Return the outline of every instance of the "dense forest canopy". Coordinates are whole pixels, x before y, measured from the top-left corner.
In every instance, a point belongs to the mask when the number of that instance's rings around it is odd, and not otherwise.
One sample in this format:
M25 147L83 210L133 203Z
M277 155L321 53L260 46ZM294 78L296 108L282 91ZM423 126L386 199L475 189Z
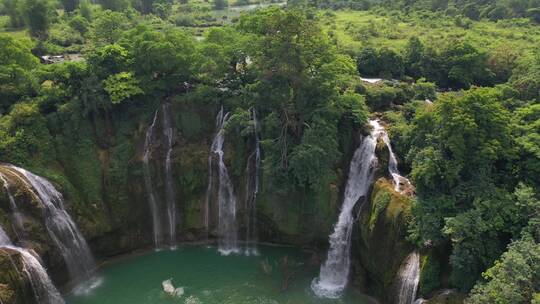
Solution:
M202 104L225 104L233 111L226 127L248 137L252 126L250 110L254 108L260 113L260 127L265 180L277 189L316 192L324 185L338 182L341 164L353 148L347 133L364 128L369 115L381 117L388 125L390 136L403 172L407 172L416 188L416 196L408 226L408 239L415 247L434 253L423 264L419 294L426 297L439 288L452 287L467 295L467 303L540 303L540 0L476 0L290 1L285 8L275 6L237 15L226 14L226 8L249 3L218 0L213 2L189 0L99 0L96 4L85 0L1 0L0 11L0 161L38 168L54 162L60 152L58 134L76 133L78 129L62 130L58 126L78 125L82 119L113 124L135 108L154 108L160 99L176 96ZM63 55L66 63L42 64L45 55ZM385 79L374 85L362 81L360 77ZM96 195L93 186L90 182L87 195ZM74 148L86 156L84 144ZM233 141L240 148L246 143L240 139ZM243 170L240 164L233 164L235 172ZM69 134L72 139L85 134Z

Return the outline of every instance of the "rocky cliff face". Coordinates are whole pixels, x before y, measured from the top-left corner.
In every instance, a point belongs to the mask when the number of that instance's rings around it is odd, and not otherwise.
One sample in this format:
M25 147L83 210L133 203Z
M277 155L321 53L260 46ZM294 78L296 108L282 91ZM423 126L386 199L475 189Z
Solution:
M407 221L410 214L411 202L410 198L396 192L391 181L381 176L374 185L370 199L365 206L360 215L356 230L355 254L358 258L355 271L358 275L357 284L378 296L383 302L392 303L395 278L401 264L405 258L413 249L411 244L406 241Z
M46 133L36 138L38 150L13 155L29 155L25 158L3 159L25 167L51 180L64 195L70 213L87 239L96 258L101 259L152 245L152 222L143 179L142 152L145 134L158 102L152 104L128 107L118 112L82 117L77 109L67 106L56 113L43 117ZM214 117L219 109L218 103L208 104L177 97L170 99L174 129L172 161L177 199L177 237L179 241L196 241L204 238L204 219L209 152L214 130ZM390 181L384 178L385 171L381 170L371 196L360 216L354 235L356 241L354 250L356 283L377 295L387 294L401 261L411 249L404 239L410 207L410 199L394 191ZM340 207L343 170L337 169L336 180L315 192L305 191L280 191L265 183L264 172L261 178L261 192L258 197L258 229L260 241L283 243L326 249L329 235ZM60 285L66 282L65 265L44 229L40 207L16 180L10 179L10 187L24 214L24 233L18 236L12 229L12 216L5 190L0 186L0 224L7 228L13 240L35 250L43 260L55 282ZM249 147L239 134L227 134L230 141L225 144L225 161L230 169L238 200L238 218L243 219L245 214L244 169ZM0 293L3 303L21 303L21 296L28 294L27 282L17 272L12 262L18 260L8 252L0 252ZM164 181L160 172L163 161L160 150L165 148L157 143L150 164L152 177L158 193L163 193ZM381 145L379 154L383 168L389 157ZM245 225L240 221L240 239L244 239ZM344 155L351 154L356 143L345 148ZM348 159L344 156L342 168L348 167Z

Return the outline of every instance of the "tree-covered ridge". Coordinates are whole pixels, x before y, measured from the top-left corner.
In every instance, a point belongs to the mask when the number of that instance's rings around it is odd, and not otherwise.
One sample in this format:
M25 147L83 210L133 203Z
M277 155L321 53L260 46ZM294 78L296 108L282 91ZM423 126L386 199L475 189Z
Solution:
M112 125L141 108L150 113L160 100L181 96L181 100L208 106L223 104L232 112L225 129L242 137L230 141L242 152L253 128L250 112L254 107L259 113L265 182L278 190L320 191L341 178L344 161L352 148L351 133L363 129L370 111L387 121L402 171L409 173L417 190L409 230L409 240L429 257L423 269L420 293L428 298L438 287L454 287L470 294L469 303L536 303L540 290L538 272L540 169L540 70L539 29L534 16L535 2L508 1L459 3L411 2L359 3L364 10L374 4L372 11L362 12L270 8L243 15L231 25L206 29L201 42L193 37L193 28L180 28L177 19L167 13L174 7L193 13L188 3L107 0L97 5L67 1L53 3L40 0L4 0L2 8L13 28L26 25L32 38L0 33L0 161L35 167L59 166L58 160L65 133L80 140L76 150L87 156L90 134L108 131L99 129L100 122ZM82 52L84 60L42 66L36 56L48 53ZM357 7L355 2L339 3L317 3L317 7ZM374 86L361 81L360 76L385 78ZM232 160L234 174L244 170L236 155ZM85 195L96 196L98 183L90 184ZM78 126L71 131L58 128L72 124ZM484 32L488 43L478 42ZM456 36L441 34L459 30ZM413 25L425 17L424 25ZM493 38L504 32L502 39Z

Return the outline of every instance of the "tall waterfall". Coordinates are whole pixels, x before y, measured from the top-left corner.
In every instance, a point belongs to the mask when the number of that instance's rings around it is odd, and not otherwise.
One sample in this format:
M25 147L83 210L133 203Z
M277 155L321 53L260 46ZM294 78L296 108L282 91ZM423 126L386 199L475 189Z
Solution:
M258 253L256 246L257 238L256 223L257 225L257 216L256 201L259 190L259 174L261 158L260 141L258 130L258 122L255 108L252 109L252 117L254 140L254 151L248 159L246 170L247 181L246 184L246 200L247 220L246 243L246 255L257 255Z
M176 245L176 192L174 186L171 161L173 149L173 127L171 117L170 103L163 103L159 109L155 111L152 123L146 131L143 156L143 176L151 212L152 217L154 245L156 249L161 247L164 238L163 231L162 208L160 208L159 197L154 186L150 166L150 159L153 147L156 146L159 139L157 130L158 126L157 122L161 112L161 123L162 135L165 142L164 155L164 171L166 212L167 214L166 222L168 226L169 244L173 249Z
M169 102L162 105L162 125L163 133L166 139L165 171L165 195L167 206L167 213L169 228L170 245L174 248L176 245L176 193L173 180L171 162L171 157L173 149L173 130L170 113L171 113Z
M394 185L394 189L399 192L403 190L401 186L403 184L407 185L411 185L410 181L406 178L400 175L398 168L397 160L395 155L393 152L390 142L388 134L384 128L380 124L378 120L374 120L370 122L374 128L378 133L377 137L382 139L388 148L389 152L389 159L388 168L389 172L393 179Z
M35 297L36 303L45 304L63 304L64 300L50 279L46 271L37 258L35 257L25 249L19 247L13 246L9 238L1 226L0 227L0 249L5 249L14 251L20 254L23 266L23 272L30 282Z
M350 270L350 259L351 237L354 219L352 212L355 205L361 198L365 199L372 184L377 162L375 151L378 136L380 131L377 127L377 122L373 120L369 122L373 129L370 134L363 139L361 144L354 153L350 166L349 175L344 194L344 198L339 216L338 221L334 227L334 231L330 236L330 247L326 261L321 267L319 277L312 282L312 289L319 297L335 298L339 297L347 284Z
M161 247L161 242L162 238L161 223L161 218L159 215L159 210L155 191L152 180L152 176L150 170L149 160L151 153L151 149L153 145L155 138L155 133L156 123L158 118L158 114L159 110L156 110L154 116L152 123L146 132L145 138L143 160L143 175L145 187L146 192L148 196L148 200L152 217L153 231L153 235L154 245L156 249Z
M49 181L26 170L12 165L7 166L20 174L18 177L39 199L45 208L43 213L45 218L45 223L48 233L63 257L69 271L71 278L77 281L85 280L91 278L96 267L94 260L86 241L80 232L77 226L65 209L62 195L54 187Z
M398 273L397 296L397 304L410 304L414 303L416 296L419 281L420 277L420 258L419 253L415 251L408 255L401 267Z
M210 175L212 170L212 157L217 154L218 160L218 179L219 183L218 188L218 232L219 236L218 245L218 249L221 254L226 255L239 252L237 241L237 234L238 232L236 220L236 198L234 194L233 184L230 179L227 168L224 162L224 156L223 147L225 136L224 123L228 120L229 113L225 114L222 107L216 118L216 134L211 146L211 154L209 159ZM213 190L213 186L210 181L207 196L206 224L208 220L209 201ZM211 181L212 176L209 176Z

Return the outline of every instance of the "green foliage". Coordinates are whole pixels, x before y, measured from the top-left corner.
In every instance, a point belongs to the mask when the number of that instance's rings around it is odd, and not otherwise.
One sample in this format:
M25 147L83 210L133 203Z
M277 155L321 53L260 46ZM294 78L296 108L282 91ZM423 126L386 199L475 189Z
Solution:
M130 55L125 48L118 44L110 44L94 49L88 56L88 61L95 74L105 79L108 75L120 73L121 72L127 70L130 59Z
M370 216L369 226L369 230L372 231L375 226L376 225L380 215L384 212L391 200L391 197L390 193L383 191L379 191L372 201L372 210Z
M14 28L18 28L24 26L25 24L24 16L22 7L23 1L17 0L4 0L3 3L3 9L5 13L9 16L10 22L10 26Z
M515 113L516 117L514 129L516 133L516 142L520 150L520 165L519 163L521 179L529 184L536 186L536 190L540 188L540 183L536 177L540 175L540 104L536 103L519 108Z
M337 130L335 122L328 122L321 117L314 117L310 126L304 133L302 137L301 143L292 149L290 157L290 165L292 173L299 185L309 185L313 190L324 185L320 183L327 182L335 177L333 171L334 164L338 161L341 155L338 150L337 139Z
M453 94L446 94L439 98L432 111L420 113L415 120L415 136L412 140L418 148L413 149L412 155L416 155L414 159L417 165L412 174L419 189L446 193L451 189L481 174L487 177L495 169L494 165L509 156L512 148L509 121L509 114L502 106L497 91L488 89L473 89L460 96ZM433 172L441 173L434 176Z
M78 8L79 6L79 0L61 0L62 5L65 11L67 12L71 12Z
M419 294L423 296L428 296L434 291L441 286L440 275L441 277L441 269L440 262L434 255L430 254L425 256L422 261L419 285Z
M121 73L110 75L104 82L104 87L105 91L109 94L112 104L118 104L123 102L133 97L144 93L138 85L138 81L134 78L133 74L129 72L121 72Z
M124 31L129 27L128 19L123 13L107 10L96 14L90 34L91 39L93 44L97 46L101 46L114 43L119 40Z
M510 83L515 89L519 91L520 95L519 97L524 100L540 100L540 52L538 49L531 58L527 58L520 63L516 69L516 73L510 78Z
M434 83L428 82L423 78L422 78L417 81L417 82L413 84L414 98L414 99L419 100L428 100L432 101L436 99L436 86Z
M398 54L392 50L387 48L383 48L377 51L369 48L362 51L358 59L358 69L362 75L366 76L388 78L386 79L397 78L402 78L404 71L404 65L403 58Z
M259 97L256 101L263 112L271 112L264 116L262 137L265 154L264 167L272 178L272 183L281 185L286 188L295 185L314 189L335 178L333 171L335 164L341 157L337 142L337 120L347 108L357 112L349 114L362 119L364 107L360 98L347 92L354 82L354 65L349 58L337 55L313 19L299 10L286 11L274 8L269 8L244 17L239 21L239 30L252 35L247 51L256 50L250 70L257 72L255 83L247 88ZM348 97L340 97L344 92Z
M538 283L540 279L540 245L538 241L538 233L536 236L526 233L520 239L513 242L508 249L495 264L483 274L485 282L478 284L472 291L467 303L514 303L519 304L534 303L539 299L537 297L540 287ZM540 204L536 201L538 215Z
M186 32L175 29L170 29L163 31L157 31L141 26L129 32L122 44L129 52L132 58L131 67L140 83L142 88L146 91L151 90L170 91L182 85L184 81L188 81L194 73L198 59L193 39Z
M82 35L83 35L88 31L89 23L87 19L81 15L77 15L70 19L68 23L70 27L77 31Z
M35 81L31 72L38 64L37 58L30 53L31 45L30 41L18 40L11 37L0 35L0 113L6 112L11 105L23 97L30 96L35 92L36 86Z
M81 0L79 4L79 11L80 15L86 19L88 21L92 21L93 11L93 10L89 1L87 0Z
M168 0L158 0L160 1L155 1L152 5L152 11L161 18L165 19L170 15L172 8L172 2Z
M0 153L5 161L30 166L38 164L45 164L54 160L54 148L52 144L52 138L48 132L45 119L39 112L38 104L28 102L24 103L16 103L9 115L0 118Z
M50 7L46 0L24 0L23 8L23 12L25 17L26 23L28 25L31 35L41 40L45 40L47 38L48 32L50 25Z

